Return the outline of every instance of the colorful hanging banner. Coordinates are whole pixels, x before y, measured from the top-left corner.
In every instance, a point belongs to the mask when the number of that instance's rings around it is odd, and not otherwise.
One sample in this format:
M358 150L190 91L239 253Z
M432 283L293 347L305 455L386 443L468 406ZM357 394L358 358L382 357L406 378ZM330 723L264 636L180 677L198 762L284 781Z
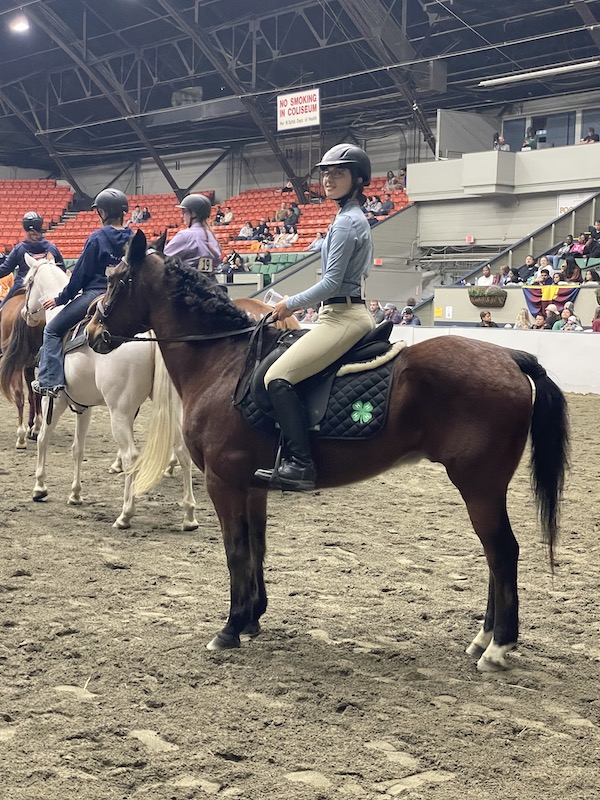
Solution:
M559 314L564 307L565 303L569 301L574 302L579 292L579 286L569 286L547 285L549 286L531 287L524 287L523 290L528 308L531 314L535 316L539 312L545 313L546 307L553 302L558 308Z

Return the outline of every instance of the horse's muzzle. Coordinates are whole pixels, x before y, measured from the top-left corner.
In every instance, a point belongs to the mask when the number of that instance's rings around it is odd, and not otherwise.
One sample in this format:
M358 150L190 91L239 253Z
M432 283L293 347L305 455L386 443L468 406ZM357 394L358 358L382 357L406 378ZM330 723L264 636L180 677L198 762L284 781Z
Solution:
M88 341L89 345L93 351L99 354L107 354L114 350L116 346L109 331L103 330L98 334L96 334L92 337L90 337L88 332Z

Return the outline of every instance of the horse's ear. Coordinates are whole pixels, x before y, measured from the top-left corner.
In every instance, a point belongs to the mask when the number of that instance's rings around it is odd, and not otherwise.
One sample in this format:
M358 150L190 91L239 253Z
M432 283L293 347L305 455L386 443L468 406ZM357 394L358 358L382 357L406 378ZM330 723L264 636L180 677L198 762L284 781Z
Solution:
M146 256L147 242L146 237L142 230L139 228L132 238L129 245L127 256L127 260L130 265L134 267L142 263Z
M38 263L36 259L32 257L29 253L25 252L24 257L25 257L25 261L27 265L30 269L36 267Z
M164 247L166 243L167 233L167 229L165 229L155 242L152 243L153 248L162 254L164 251Z

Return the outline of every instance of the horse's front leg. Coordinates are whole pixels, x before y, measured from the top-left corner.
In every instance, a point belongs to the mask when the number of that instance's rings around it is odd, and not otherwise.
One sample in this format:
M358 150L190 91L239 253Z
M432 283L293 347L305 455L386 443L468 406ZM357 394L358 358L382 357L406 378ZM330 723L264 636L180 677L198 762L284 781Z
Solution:
M74 465L74 476L70 494L67 503L70 505L81 505L83 501L82 496L82 483L81 479L82 467L85 451L85 442L91 419L92 408L90 407L85 409L82 413L77 414L75 433L72 448L72 454Z
M65 393L60 393L59 397L53 401L52 418L50 424L48 421L48 413L50 401L48 397L42 397L42 424L37 441L37 459L35 477L35 483L32 495L34 501L41 501L46 499L48 495L46 483L46 462L48 445L52 434L62 414L66 408L68 402Z
M267 491L260 489L243 488L226 483L207 468L206 475L206 485L220 520L230 577L230 611L226 625L207 645L208 650L222 650L240 647L240 634L245 632L255 636L260 630L260 618L266 610L267 598L263 573L263 565L266 547L265 540Z

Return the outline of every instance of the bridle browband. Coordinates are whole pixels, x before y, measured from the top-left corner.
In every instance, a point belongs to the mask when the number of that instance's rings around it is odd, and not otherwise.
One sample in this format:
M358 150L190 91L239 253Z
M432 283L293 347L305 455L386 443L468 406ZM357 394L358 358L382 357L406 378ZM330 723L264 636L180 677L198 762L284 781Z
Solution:
M99 338L105 343L118 345L129 342L186 342L203 341L227 338L250 333L255 330L256 325L250 326L235 330L206 334L195 334L167 337L134 337L118 336L111 334L106 325L106 321L114 307L115 300L125 286L131 286L132 281L131 274L131 265L123 257L116 268L123 264L126 268L124 275L119 279L109 303L105 305L101 296L97 303L96 309L99 319L104 328ZM150 255L158 251L150 248L145 255ZM271 312L264 318L263 323L271 317Z

